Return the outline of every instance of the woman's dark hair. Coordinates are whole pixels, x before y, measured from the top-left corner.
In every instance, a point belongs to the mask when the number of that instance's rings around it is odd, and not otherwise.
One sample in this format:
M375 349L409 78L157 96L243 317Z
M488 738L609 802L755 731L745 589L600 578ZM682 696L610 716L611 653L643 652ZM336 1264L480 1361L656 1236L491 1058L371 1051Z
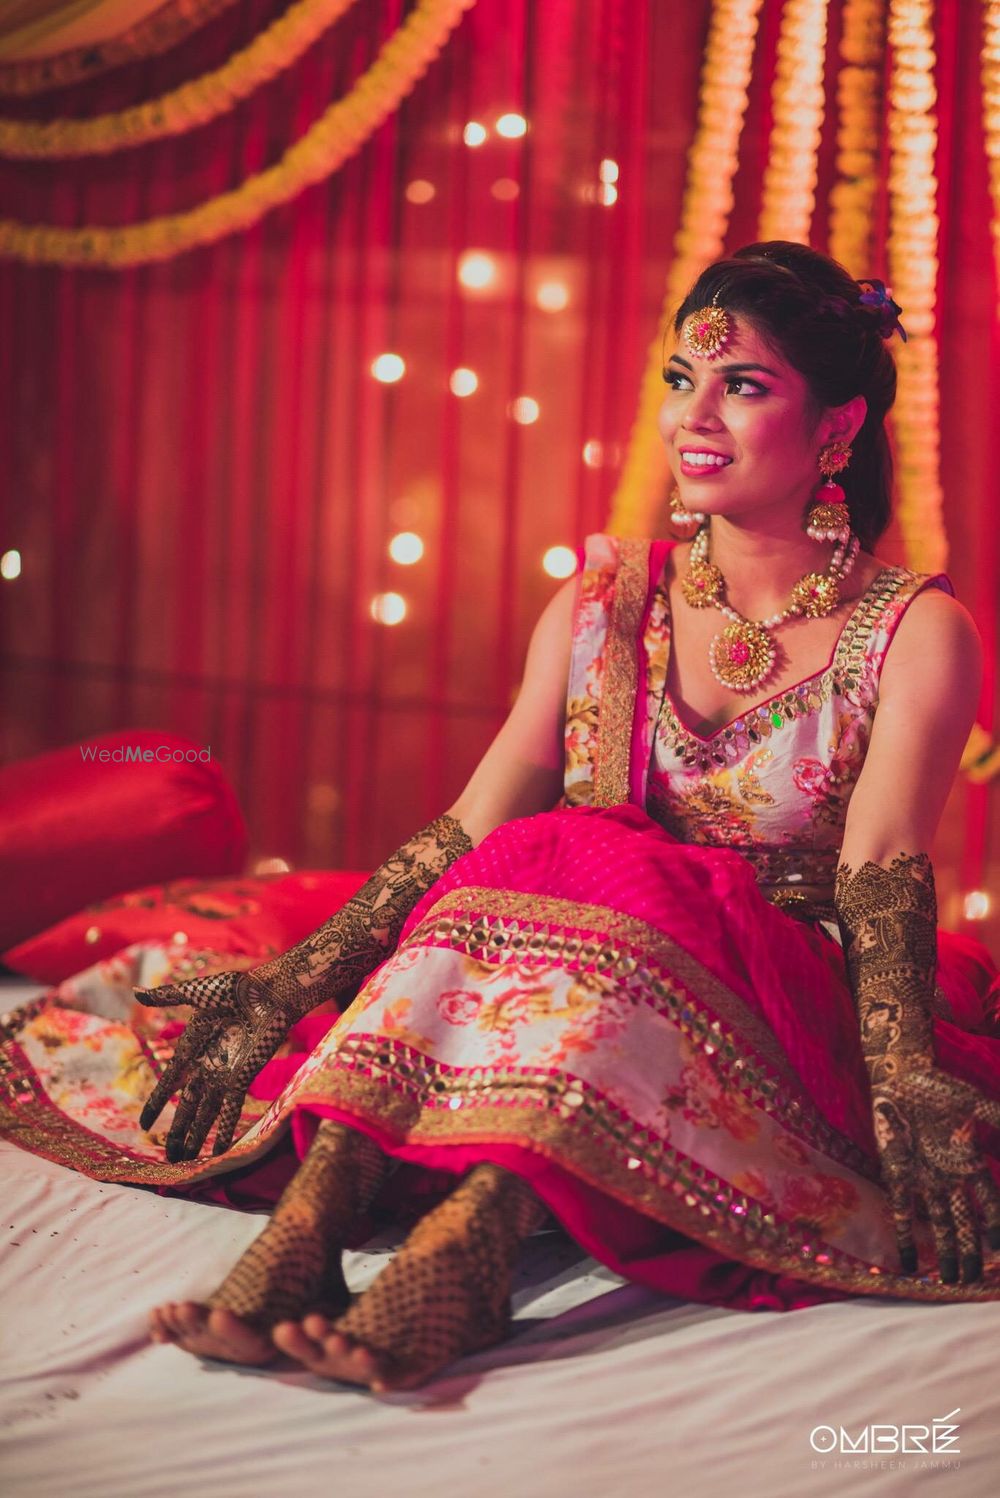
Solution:
M861 394L868 404L866 419L853 442L850 466L835 478L845 491L852 526L865 549L870 551L890 520L893 476L891 452L884 422L896 394L896 366L881 333L879 312L861 303L861 287L839 263L805 245L784 241L769 241L749 245L705 268L681 304L673 321L678 334L687 316L718 298L719 305L735 313L741 313L778 353L806 378L817 420L822 408L841 405Z

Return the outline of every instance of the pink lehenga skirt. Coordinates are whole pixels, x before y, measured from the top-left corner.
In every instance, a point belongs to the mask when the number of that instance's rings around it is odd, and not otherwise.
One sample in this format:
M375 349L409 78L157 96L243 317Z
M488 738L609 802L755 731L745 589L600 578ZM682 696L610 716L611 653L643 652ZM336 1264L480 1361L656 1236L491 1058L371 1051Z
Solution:
M257 1078L237 1142L222 1156L171 1167L163 1155L169 1108L149 1136L138 1131L138 1114L170 1048L170 1030L152 1010L128 1024L44 1004L22 1021L2 1048L8 1088L1 1130L28 1148L97 1177L240 1202L271 1199L324 1116L364 1129L402 1163L380 1198L406 1214L478 1160L491 1160L523 1175L578 1244L619 1274L671 1295L738 1307L788 1309L857 1293L937 1301L1000 1298L1000 1262L990 1261L979 1285L941 1285L926 1221L918 1221L921 1273L901 1276L870 1121L867 1081L841 948L832 935L767 903L739 853L680 843L634 806L564 808L504 825L451 867L411 913L397 947L338 1018L311 1016L296 1032L312 1049L277 1058ZM973 984L961 942L941 932L936 1047L940 1064L1000 1099L1000 1030L982 983ZM984 1129L980 1140L1000 1184L1000 1135Z

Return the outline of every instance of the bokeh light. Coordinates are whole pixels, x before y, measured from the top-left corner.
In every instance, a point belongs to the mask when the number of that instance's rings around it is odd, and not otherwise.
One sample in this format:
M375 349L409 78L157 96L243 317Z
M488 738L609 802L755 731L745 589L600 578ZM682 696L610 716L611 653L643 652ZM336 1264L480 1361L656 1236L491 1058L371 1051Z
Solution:
M458 396L463 397L470 395L478 389L479 381L474 371L466 367L459 367L453 371L450 377L449 384L452 393Z
M506 138L511 139L523 137L527 131L527 121L523 116L517 113L506 113L497 119L495 127L498 134Z
M21 574L21 556L19 551L11 549L4 553L0 559L0 576L5 580L13 580Z
M540 405L531 397L523 396L515 399L509 407L510 414L515 421L525 425L534 423L538 420L540 413Z
M398 533L392 537L389 543L389 554L393 561L401 565L412 565L416 563L423 557L425 549L423 540L417 533L408 531Z
M497 272L496 263L493 257L483 252L469 251L461 257L458 270L458 279L463 286L472 289L482 289L488 287L495 281Z
M569 302L569 289L563 281L549 280L540 284L536 292L536 302L541 309L551 312L557 312L565 309Z
M405 363L400 356L394 353L383 353L372 362L371 371L375 378L382 383L394 383L402 378L406 369Z
M576 556L572 549L564 545L556 545L547 549L542 560L543 569L550 577L563 579L572 575L576 569Z
M493 182L490 189L491 195L499 201L512 201L518 199L520 192L520 187L515 179L508 177L502 177Z
M407 608L405 599L397 592L389 591L374 596L370 605L370 612L372 617L376 622L386 625L395 625L401 622L406 616Z
M987 892L980 890L967 892L964 898L964 914L966 920L972 921L985 919L989 914L991 906L990 898Z
M470 121L465 126L463 132L463 140L466 145L472 147L477 147L483 144L487 138L488 133L484 126L478 121Z

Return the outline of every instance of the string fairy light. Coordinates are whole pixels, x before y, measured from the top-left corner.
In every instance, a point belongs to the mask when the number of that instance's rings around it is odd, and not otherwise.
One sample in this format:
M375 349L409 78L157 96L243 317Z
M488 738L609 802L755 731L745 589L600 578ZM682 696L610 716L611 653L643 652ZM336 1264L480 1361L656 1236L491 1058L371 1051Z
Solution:
M919 571L936 572L945 568L948 547L943 523L940 466L938 348L936 330L939 225L935 160L937 138L933 0L889 0L889 38L894 62L889 87L889 203L888 268L894 296L904 309L908 341L897 348L898 392L892 415L898 462L898 518L908 564Z
M878 191L879 153L886 16L885 0L845 0L839 49L842 63L837 78L838 118L836 168L837 178L830 192L829 253L857 278L869 273L873 260L874 210Z
M824 110L823 74L829 0L786 0L782 13L772 97L773 120L763 184L758 236L760 240L784 239L807 244L815 203L819 148Z
M983 45L981 54L983 118L992 202L992 218L991 227L996 269L997 308L1000 316L1000 0L984 0Z

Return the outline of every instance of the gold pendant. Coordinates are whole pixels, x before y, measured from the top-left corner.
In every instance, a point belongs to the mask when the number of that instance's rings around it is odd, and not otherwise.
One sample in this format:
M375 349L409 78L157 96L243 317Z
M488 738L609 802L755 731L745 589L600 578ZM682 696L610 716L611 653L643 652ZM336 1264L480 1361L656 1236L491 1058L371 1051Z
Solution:
M837 579L824 574L812 573L805 576L796 584L791 596L790 605L799 613L811 618L822 617L831 612L837 607L840 599L839 587Z
M713 638L709 648L709 660L714 676L724 687L740 692L751 691L763 683L773 671L776 658L775 645L768 632L750 621L731 623L718 635Z
M703 607L713 603L722 593L724 586L724 579L720 570L711 562L695 560L689 563L688 571L681 580L682 593L687 603L694 607Z

